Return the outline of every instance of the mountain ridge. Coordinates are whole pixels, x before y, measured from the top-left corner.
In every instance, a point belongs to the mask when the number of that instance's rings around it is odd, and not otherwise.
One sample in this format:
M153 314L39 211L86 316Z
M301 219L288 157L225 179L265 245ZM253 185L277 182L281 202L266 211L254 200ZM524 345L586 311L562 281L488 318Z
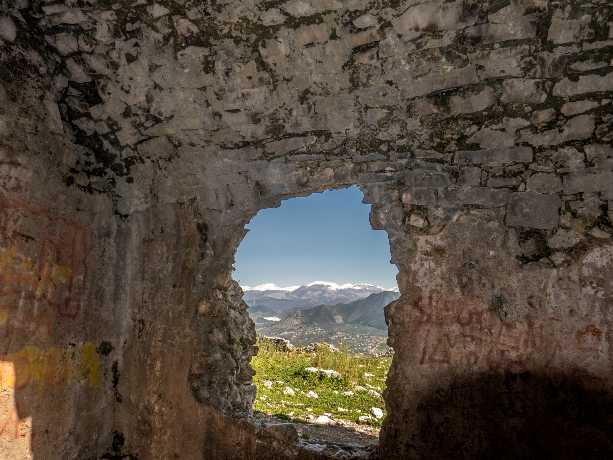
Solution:
M367 283L350 283L340 284L323 281L316 281L304 285L282 288L273 283L267 283L251 288L247 286L243 287L244 294L243 299L249 306L252 313L260 312L265 313L279 313L324 305L331 305L343 303L349 303L369 296L374 293L390 291L396 291L392 289L386 289L378 285Z

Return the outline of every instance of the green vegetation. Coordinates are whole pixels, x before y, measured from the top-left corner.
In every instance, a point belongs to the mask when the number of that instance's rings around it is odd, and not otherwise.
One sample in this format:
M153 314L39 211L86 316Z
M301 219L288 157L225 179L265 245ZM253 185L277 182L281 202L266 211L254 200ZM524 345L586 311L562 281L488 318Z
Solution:
M257 389L257 396L254 405L255 411L295 420L310 421L321 415L327 415L334 420L341 420L368 424L374 426L380 426L384 418L378 418L372 413L372 408L384 409L384 402L381 394L385 387L386 376L391 362L391 357L380 357L351 354L345 351L335 351L325 344L321 344L310 351L304 349L281 351L268 342L258 341L259 352L252 360L252 365L256 372L254 379ZM337 371L341 376L333 375L325 375L327 370Z

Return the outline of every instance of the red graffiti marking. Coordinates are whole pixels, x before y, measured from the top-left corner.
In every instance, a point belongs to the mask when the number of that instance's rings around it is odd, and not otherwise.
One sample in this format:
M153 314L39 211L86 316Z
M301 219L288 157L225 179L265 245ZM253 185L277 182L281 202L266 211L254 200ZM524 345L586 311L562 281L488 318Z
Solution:
M76 318L81 308L81 300L87 273L86 261L88 237L88 229L84 226L62 217L50 215L48 211L32 207L0 196L0 331L3 326L8 329L21 326L27 328L48 329L53 326L55 313L63 318ZM31 234L27 235L19 231L22 227L30 229Z
M449 298L435 292L425 297L418 297L413 308L411 322L420 348L419 363L423 365L448 365L457 364L470 367L481 365L490 367L514 365L523 366L538 354L547 356L546 361L552 362L560 348L557 337L551 335L552 325L558 321L551 318L544 320L503 321L476 299Z

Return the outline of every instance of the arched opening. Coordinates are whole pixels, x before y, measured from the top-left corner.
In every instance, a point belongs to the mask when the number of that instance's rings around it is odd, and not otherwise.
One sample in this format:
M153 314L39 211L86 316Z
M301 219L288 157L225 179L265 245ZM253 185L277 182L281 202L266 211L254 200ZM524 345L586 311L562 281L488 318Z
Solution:
M248 233L237 250L234 277L240 284L258 335L258 353L252 361L257 392L254 407L254 416L292 422L303 441L344 444L367 448L376 445L380 428L385 416L384 390L393 352L388 345L384 307L399 297L396 281L397 268L390 262L389 242L386 232L373 230L369 222L371 206L363 203L363 193L356 186L284 200L279 207L261 210L247 226Z

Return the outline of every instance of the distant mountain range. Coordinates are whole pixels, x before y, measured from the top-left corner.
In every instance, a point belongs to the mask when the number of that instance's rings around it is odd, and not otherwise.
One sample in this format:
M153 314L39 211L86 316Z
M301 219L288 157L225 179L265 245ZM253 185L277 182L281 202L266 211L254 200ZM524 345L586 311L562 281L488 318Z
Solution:
M279 287L273 284L266 284L254 287L243 287L245 301L251 308L251 312L272 313L281 313L323 305L331 305L352 302L366 297L372 294L387 291L382 287L368 283L344 284L340 285L335 283L321 281L317 281L303 286Z
M274 329L281 331L305 327L319 327L324 329L337 328L349 325L363 326L386 331L387 327L384 316L384 307L399 297L398 293L391 291L383 291L349 303L332 305L321 305L306 309L301 309L288 314L272 325Z
M264 285L253 288L244 288L244 299L250 307L249 312L256 325L259 334L269 336L277 336L286 338L296 345L305 345L313 342L324 341L338 345L344 345L354 351L369 353L384 351L387 331L384 315L384 307L399 297L400 293L370 284L350 284L340 285L324 282L315 282L304 286L281 288L274 285Z

